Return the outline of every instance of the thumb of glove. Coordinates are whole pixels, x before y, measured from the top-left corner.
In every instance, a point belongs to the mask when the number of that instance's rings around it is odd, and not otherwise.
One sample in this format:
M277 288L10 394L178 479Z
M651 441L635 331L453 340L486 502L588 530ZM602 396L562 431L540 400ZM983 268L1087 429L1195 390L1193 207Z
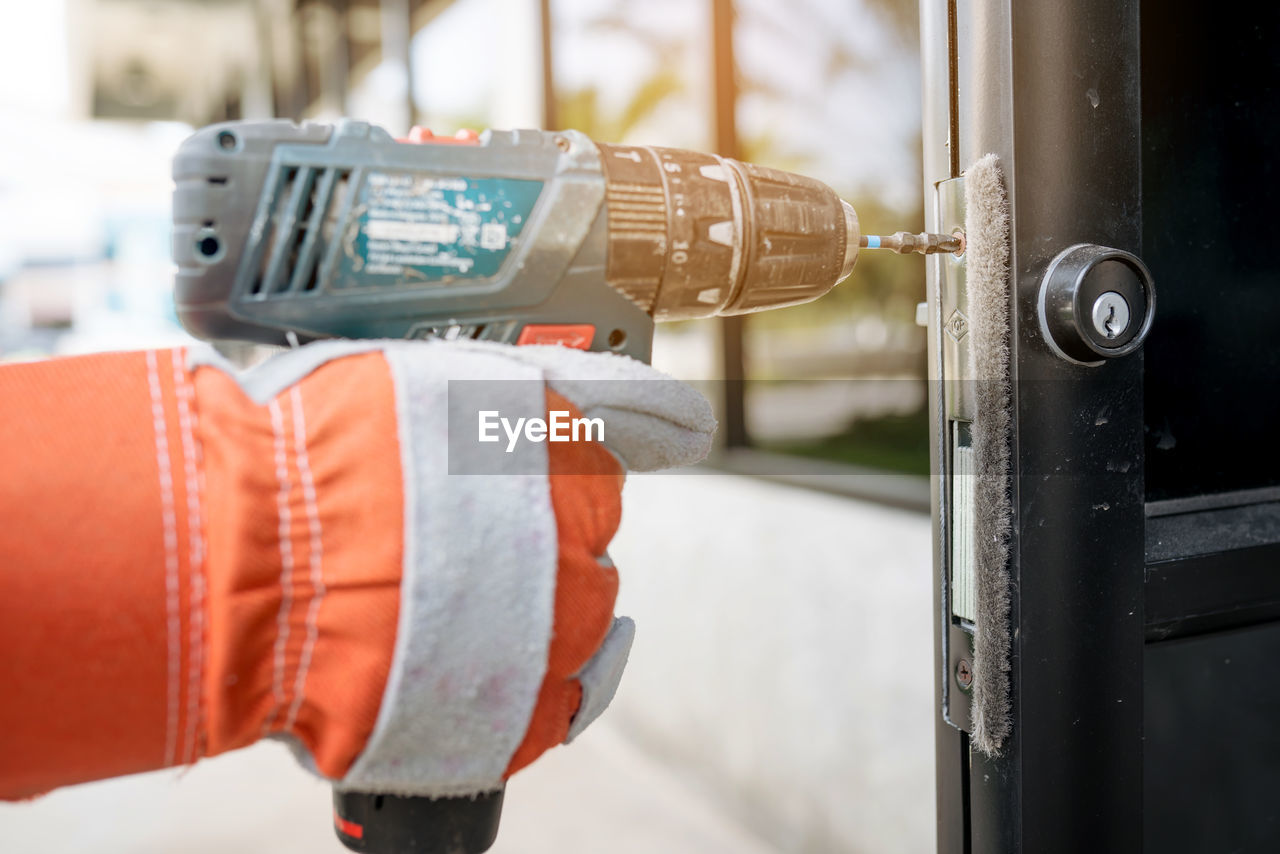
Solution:
M554 345L517 347L481 341L455 342L453 347L472 348L501 356L541 370L547 385L574 404L587 417L604 420L604 443L630 471L652 471L694 464L707 456L717 425L710 403L696 389L632 358L616 354L588 352Z

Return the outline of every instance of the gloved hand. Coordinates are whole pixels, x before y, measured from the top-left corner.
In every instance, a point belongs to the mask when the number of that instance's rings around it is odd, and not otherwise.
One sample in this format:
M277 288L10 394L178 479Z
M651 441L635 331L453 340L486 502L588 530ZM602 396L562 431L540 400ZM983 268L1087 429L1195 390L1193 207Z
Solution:
M604 551L619 522L622 471L688 464L705 455L715 423L698 393L631 359L549 347L514 348L473 343L351 341L310 344L240 374L206 350L112 354L0 368L0 520L0 683L9 686L0 702L0 798L26 797L69 783L193 762L270 736L289 740L312 769L350 789L442 796L487 790L590 723L611 698L631 643L631 622L611 617L618 579ZM508 429L550 412L601 420L604 441L537 442L539 431ZM497 441L481 441L481 416L496 424Z

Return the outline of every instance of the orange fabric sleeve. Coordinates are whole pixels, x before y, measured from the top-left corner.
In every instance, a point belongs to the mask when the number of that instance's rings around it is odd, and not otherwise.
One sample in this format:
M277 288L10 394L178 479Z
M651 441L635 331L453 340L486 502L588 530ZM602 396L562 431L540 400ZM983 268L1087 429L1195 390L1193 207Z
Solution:
M0 799L31 797L61 785L189 763L280 733L300 740L325 776L340 778L359 755L375 725L395 646L402 559L404 496L393 384L386 360L375 352L326 363L264 406L249 400L233 378L213 368L187 372L183 349L52 360L0 369L0 635ZM597 562L619 523L622 468L596 443L549 444L551 493L560 545L554 623L547 671L527 734L508 766L509 775L564 739L582 696L574 675L599 647L611 624L618 574ZM578 410L549 391L548 408Z
M361 751L374 727L391 663L398 617L403 535L403 489L393 386L388 365L379 353L370 353L328 362L263 407L246 398L234 379L217 370L200 370L195 377L206 456L209 545L208 652L208 709L203 728L208 756L239 748L270 734L289 734L303 742L323 775L341 778Z
M184 728L192 716L180 674L172 671L191 653L191 636L177 608L165 609L172 596L189 597L189 577L179 566L190 551L191 528L182 491L173 497L173 469L182 469L182 445L162 447L154 429L153 400L158 386L174 402L170 358L134 353L10 366L0 369L0 471L0 684L5 686L0 708L0 795L9 798L32 796L61 784L151 769L178 761ZM170 478L167 503L160 494L161 470ZM177 423L176 405L162 412ZM165 363L165 375L148 358Z
M393 391L388 366L377 353L325 365L265 407L248 400L231 378L212 368L189 374L181 349L64 359L0 368L0 471L0 685L0 798L30 797L60 785L175 765L243 746L268 733L291 733L311 751L321 772L340 777L359 753L373 728L390 664L399 604L403 504Z

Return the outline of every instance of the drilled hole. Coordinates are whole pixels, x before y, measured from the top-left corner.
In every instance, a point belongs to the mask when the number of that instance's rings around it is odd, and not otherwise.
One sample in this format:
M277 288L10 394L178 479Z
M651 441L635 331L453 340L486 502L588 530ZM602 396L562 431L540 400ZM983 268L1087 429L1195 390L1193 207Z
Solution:
M208 235L200 239L197 243L197 251L206 258L212 258L218 254L221 249L221 244L218 238L212 235Z
M626 331L619 329L615 329L610 332L607 342L610 349L617 350L622 348L626 344L627 338Z
M235 134L229 131L222 131L217 136L217 143L220 148L227 151L235 150L238 146L238 140Z

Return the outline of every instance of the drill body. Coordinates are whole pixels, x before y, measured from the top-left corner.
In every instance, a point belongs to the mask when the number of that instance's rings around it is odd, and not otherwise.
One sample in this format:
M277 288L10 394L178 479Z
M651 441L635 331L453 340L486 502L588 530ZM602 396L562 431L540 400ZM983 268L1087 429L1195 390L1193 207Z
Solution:
M809 301L825 293L853 267L861 238L854 210L818 181L709 154L662 148L597 144L578 132L488 131L479 136L398 141L380 128L356 120L329 125L274 120L230 123L203 128L183 144L174 161L174 255L178 270L175 302L183 324L198 337L282 344L288 339L441 337L556 344L618 352L649 361L653 321L737 314Z
M813 300L849 274L862 242L854 210L818 181L709 154L658 148L597 144L578 132L498 131L441 140L424 133L404 142L365 122L346 121L334 126L275 120L214 124L184 142L174 160L173 248L177 271L175 302L183 326L200 338L280 344L332 337L481 339L517 344L560 344L649 360L654 321L745 313ZM475 854L488 848L496 835L503 794L436 799L335 790L335 829L345 846L375 854Z

